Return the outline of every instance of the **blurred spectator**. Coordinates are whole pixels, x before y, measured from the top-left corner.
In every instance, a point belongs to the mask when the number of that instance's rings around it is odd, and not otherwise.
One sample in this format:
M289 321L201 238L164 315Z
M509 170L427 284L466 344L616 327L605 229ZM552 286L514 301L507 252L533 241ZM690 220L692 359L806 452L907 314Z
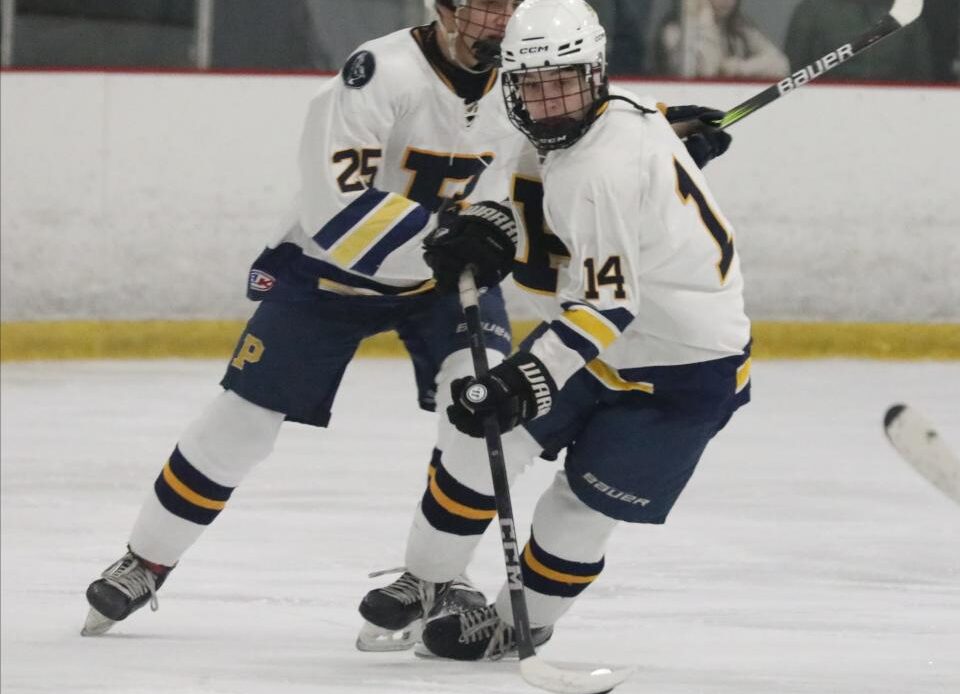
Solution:
M393 31L423 23L425 3L421 0L303 0L309 12L309 23L307 27L312 34L315 46L313 52L313 65L320 69L337 71L361 43ZM259 4L271 6L277 1L254 0Z
M304 0L274 0L268 3L257 0L231 0L214 4L214 14L212 65L216 68L238 69L295 70L333 67L323 62L323 52L312 29L309 12Z
M93 19L124 20L193 26L195 12L194 0L140 0L134 3L119 3L114 0L16 0L16 10L18 14L53 15Z
M648 25L654 0L590 0L590 3L598 13L601 23L608 30L608 66L611 74L620 75L641 75L647 73L646 66L647 44L646 40Z
M886 15L892 4L892 0L803 0L794 11L787 36L786 49L793 70L799 70L860 35ZM923 21L917 21L832 71L831 76L850 79L905 81L927 81L933 79L930 40Z
M689 5L693 7L692 25L688 27L690 39L687 43L679 11L668 14L658 32L655 54L656 68L659 74L681 74L698 77L781 77L789 73L789 65L785 55L740 11L740 0L700 0ZM685 69L685 51L692 52L692 73Z
M21 66L56 66L113 67L118 66L189 67L194 64L194 0L146 0L123 3L112 0L17 0L15 8L13 64Z
M956 0L925 0L922 18L930 38L934 79L940 81L960 81L960 3Z

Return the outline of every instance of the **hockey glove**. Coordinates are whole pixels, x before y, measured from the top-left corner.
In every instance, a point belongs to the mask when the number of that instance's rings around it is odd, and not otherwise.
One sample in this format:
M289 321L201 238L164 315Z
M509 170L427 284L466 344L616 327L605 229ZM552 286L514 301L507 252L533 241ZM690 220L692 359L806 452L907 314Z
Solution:
M423 245L425 262L431 267L439 289L446 292L456 290L460 276L468 265L473 267L476 284L480 287L491 287L496 285L510 273L515 253L517 230L512 211L500 203L486 201L473 204L458 215L444 214L440 216L438 227L428 234Z
M684 143L692 159L702 169L713 159L718 157L725 153L733 139L727 132L715 126L725 115L723 111L701 106L690 105L671 107L667 108L665 116L671 124L694 120L699 121L702 125L698 130L684 139Z
M556 393L556 387L552 377L542 363L530 353L520 351L516 353L489 371L487 375L480 378L467 377L456 380L450 385L453 402L447 409L448 419L459 431L473 437L484 437L483 423L487 416L495 415L502 433L509 431L517 426L547 413L550 409Z

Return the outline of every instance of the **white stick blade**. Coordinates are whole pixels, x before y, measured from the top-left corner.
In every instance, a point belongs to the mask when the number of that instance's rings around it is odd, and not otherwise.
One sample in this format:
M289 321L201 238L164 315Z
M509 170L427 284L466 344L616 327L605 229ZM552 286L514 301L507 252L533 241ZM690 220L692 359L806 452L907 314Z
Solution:
M890 441L906 462L913 466L919 473L954 501L960 504L960 460L939 435L934 426L915 410L905 405L895 405L887 411L884 421L885 430Z
M917 19L921 13L923 8L923 0L896 0L889 13L901 26L905 26L911 23Z
M520 661L521 675L525 681L533 686L558 694L600 694L608 692L626 680L634 672L630 668L614 670L603 668L590 672L560 669L545 662L537 656L532 656Z

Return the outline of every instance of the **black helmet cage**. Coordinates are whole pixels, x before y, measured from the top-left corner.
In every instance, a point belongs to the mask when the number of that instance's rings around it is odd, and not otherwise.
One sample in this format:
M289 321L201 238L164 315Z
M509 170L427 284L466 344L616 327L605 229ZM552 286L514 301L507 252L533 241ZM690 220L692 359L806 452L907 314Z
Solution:
M436 4L447 8L453 11L458 34L473 40L471 51L481 66L491 67L499 64L500 52L500 41L484 38L485 22L491 14L508 16L507 12L499 11L495 6L488 4L494 0L436 0ZM509 6L515 10L524 0L501 0L504 10ZM472 9L484 13L480 22L473 21L468 11ZM482 3L483 7L473 5Z
M502 77L502 86L509 120L541 151L547 151L568 148L581 139L589 129L596 118L598 109L610 94L604 61L599 59L593 62L519 69L505 72ZM561 114L561 118L552 118L545 122L534 121L523 99L519 79L525 75L565 69L574 68L579 70L584 84L589 94L587 103L571 112ZM577 113L585 108L584 114Z

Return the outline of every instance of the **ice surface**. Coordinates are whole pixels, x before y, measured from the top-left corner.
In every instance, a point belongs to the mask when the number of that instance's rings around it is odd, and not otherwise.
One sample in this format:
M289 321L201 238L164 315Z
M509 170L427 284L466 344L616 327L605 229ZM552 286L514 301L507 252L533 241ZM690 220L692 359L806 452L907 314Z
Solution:
M329 431L286 424L272 458L252 473L160 592L160 611L142 610L103 639L81 639L86 584L120 555L137 510L183 427L216 392L222 364L208 361L90 362L2 365L2 689L4 693L206 693L490 694L534 692L516 674L516 663L464 664L416 660L411 654L371 654L354 651L359 598L382 579L366 579L367 571L401 564L409 516L422 491L434 417L416 410L411 369L405 362L364 360L350 367ZM635 665L638 672L617 692L671 694L960 693L960 510L900 460L882 436L881 419L888 404L907 401L937 423L944 438L960 448L960 364L824 361L756 363L753 401L714 442L664 527L620 527L609 546L606 570L562 622L542 654L550 662ZM549 481L555 465L541 462L514 488L518 527L526 528L536 495ZM470 571L490 595L504 576L498 540L488 533Z

